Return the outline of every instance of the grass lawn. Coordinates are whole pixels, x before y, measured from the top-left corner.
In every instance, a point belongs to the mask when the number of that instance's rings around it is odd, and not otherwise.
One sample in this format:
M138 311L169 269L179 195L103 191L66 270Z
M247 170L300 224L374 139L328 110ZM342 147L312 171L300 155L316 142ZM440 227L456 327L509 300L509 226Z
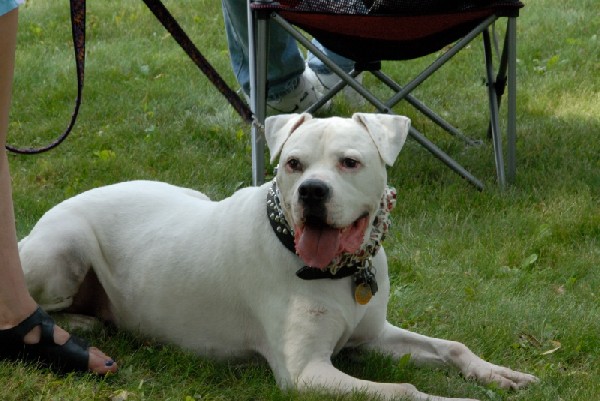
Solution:
M389 172L389 182L398 189L399 203L393 214L394 226L386 242L393 288L389 309L389 321L420 333L464 342L485 359L537 375L542 382L526 390L509 392L463 380L456 372L417 368L375 355L365 355L361 364L343 354L334 363L352 375L378 381L410 382L425 392L451 397L468 397L488 401L600 401L600 52L598 0L529 0L518 21L518 174L516 185L501 193L496 187L491 143L471 149L446 136L403 104L396 111L410 116L416 126L483 180L488 188L480 194L410 140ZM36 157L10 156L19 237L25 236L45 211L66 198L93 187L133 179L153 179L198 189L219 200L251 182L249 129L139 1L88 1L87 65L83 107L73 135L55 151ZM84 336L117 359L121 367L119 374L100 379L89 375L60 376L22 364L0 362L0 398L4 400L364 400L362 394L340 397L280 391L265 363L235 365L207 360L129 333L100 328ZM24 146L44 144L61 132L69 119L76 91L67 0L30 0L21 8L16 77L9 142ZM423 100L469 134L484 140L487 121L482 46L477 39L458 59L417 90ZM218 0L169 0L166 4L232 87L237 87L230 69ZM392 76L409 78L431 59L386 65ZM352 111L339 99L329 114L349 115ZM366 81L375 92L382 89L367 76Z

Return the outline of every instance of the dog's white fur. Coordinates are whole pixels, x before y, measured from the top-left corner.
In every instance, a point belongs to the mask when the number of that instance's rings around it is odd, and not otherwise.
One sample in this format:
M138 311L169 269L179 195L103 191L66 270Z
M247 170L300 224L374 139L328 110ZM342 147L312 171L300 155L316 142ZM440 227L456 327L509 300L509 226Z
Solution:
M449 398L426 395L410 384L380 383L356 379L334 368L329 358L346 346L374 350L399 358L409 353L414 363L454 366L465 376L506 388L519 388L537 379L533 376L488 363L460 343L427 337L395 327L386 320L389 285L386 257L382 248L373 259L379 291L365 307L356 303L351 292L351 278L304 281L294 274L304 263L277 240L266 216L266 197L271 184L239 190L228 198L215 203L199 192L158 182L134 181L94 189L63 202L46 213L20 245L20 253L31 293L46 310L85 309L128 330L190 349L202 355L221 357L243 357L258 353L268 361L280 387L323 388L332 391L364 391L388 399L403 397L413 400L443 401ZM302 206L298 200L298 186L307 179L318 179L332 188L327 205L327 221L332 226L345 228L366 212L372 220L386 185L386 164L392 165L404 142L410 123L407 118L387 115L355 114L352 119L313 119L309 114L276 116L267 119L266 136L273 160L279 159L277 179L286 216L291 226L302 224ZM347 158L359 163L345 165Z

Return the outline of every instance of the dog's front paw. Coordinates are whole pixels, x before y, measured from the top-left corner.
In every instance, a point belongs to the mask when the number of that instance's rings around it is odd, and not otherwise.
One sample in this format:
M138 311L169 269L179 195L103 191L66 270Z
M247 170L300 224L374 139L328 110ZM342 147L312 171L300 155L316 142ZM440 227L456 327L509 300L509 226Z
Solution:
M496 383L500 388L507 389L511 389L515 390L540 381L537 377L533 375L516 371L509 368L492 364L483 360L479 360L469 365L462 373L469 379L475 379L485 384Z
M516 371L509 368L493 364L482 359L475 354L467 347L463 344L458 342L454 342L449 349L449 357L465 377L469 379L474 379L485 384L490 384L494 383L504 389L519 389L539 381L539 379L533 375Z

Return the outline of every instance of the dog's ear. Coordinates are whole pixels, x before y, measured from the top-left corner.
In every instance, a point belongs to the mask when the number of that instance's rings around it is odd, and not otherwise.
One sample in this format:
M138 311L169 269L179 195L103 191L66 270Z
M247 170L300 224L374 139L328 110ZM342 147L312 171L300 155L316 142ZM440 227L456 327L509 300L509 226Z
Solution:
M303 113L301 114L285 114L268 117L265 121L265 136L270 153L270 162L273 163L278 157L285 143L289 137L300 125L313 118L309 113Z
M387 165L391 166L394 162L404 144L409 131L411 122L409 118L402 116L387 114L378 114L357 113L353 114L352 119L363 125L366 129L374 142L382 159Z

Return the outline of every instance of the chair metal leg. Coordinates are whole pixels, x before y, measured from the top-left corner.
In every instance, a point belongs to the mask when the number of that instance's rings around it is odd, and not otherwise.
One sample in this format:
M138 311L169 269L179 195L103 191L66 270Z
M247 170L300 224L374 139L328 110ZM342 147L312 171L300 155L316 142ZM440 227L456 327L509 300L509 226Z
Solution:
M306 112L310 113L314 113L322 107L329 101L338 93L345 88L348 84L342 79L327 91L325 92L321 98L307 109ZM356 70L352 70L347 74L354 79L356 79L360 72Z
M406 94L405 100L420 112L426 116L436 124L450 134L460 139L467 144L471 146L476 146L481 144L481 142L468 137L441 117L426 105L414 96L410 94ZM399 92L404 88L380 70L377 71L371 71L371 73L392 90L395 92Z
M433 143L427 139L424 135L411 126L408 134L422 146L445 164L456 173L473 185L481 192L484 188L483 183L448 155L440 149Z
M477 27L472 30L464 37L455 43L450 49L437 59L412 80L404 85L402 90L395 94L386 104L390 107L392 107L410 93L418 86L432 75L447 62L472 41L481 33L487 31L489 26L498 18L496 15L492 15L480 23Z
M495 85L498 108L500 109L502 101L502 96L504 95L506 86L507 78L508 56L508 51L509 47L508 42L508 34L505 34L502 52L500 55L500 61L494 84ZM488 138L491 139L492 137L492 126L491 121L488 127ZM494 36L494 41L493 44L497 46L496 38ZM499 54L498 50L499 49L495 48L497 54ZM497 33L493 32L494 35Z
M498 183L502 190L505 188L506 181L505 176L503 155L502 146L502 139L499 124L499 115L497 94L494 82L492 52L489 30L482 31L483 37L487 80L489 104L490 108L490 116L492 132L492 140L494 151Z
M251 128L252 154L252 183L256 186L261 185L265 179L265 163L264 159L265 149L265 141L262 129L266 116L267 74L267 53L268 31L268 16L263 12L255 12L249 7L248 10L248 18L249 62L250 84L250 106L254 115L255 120ZM249 6L252 0L249 0Z
M516 68L517 52L516 17L509 17L507 22L508 68L508 90L507 101L508 105L507 137L507 182L514 185L516 178L516 140L517 136L516 127L517 105L516 99L517 91L517 66Z
M507 94L507 116L506 139L507 150L506 151L506 169L505 173L506 183L510 184L514 184L516 177L516 87L516 17L507 17L507 30L505 34L503 47L501 55L495 82L494 82L498 107L500 108L502 97L505 92L505 87ZM488 137L492 139L492 122L488 128Z

